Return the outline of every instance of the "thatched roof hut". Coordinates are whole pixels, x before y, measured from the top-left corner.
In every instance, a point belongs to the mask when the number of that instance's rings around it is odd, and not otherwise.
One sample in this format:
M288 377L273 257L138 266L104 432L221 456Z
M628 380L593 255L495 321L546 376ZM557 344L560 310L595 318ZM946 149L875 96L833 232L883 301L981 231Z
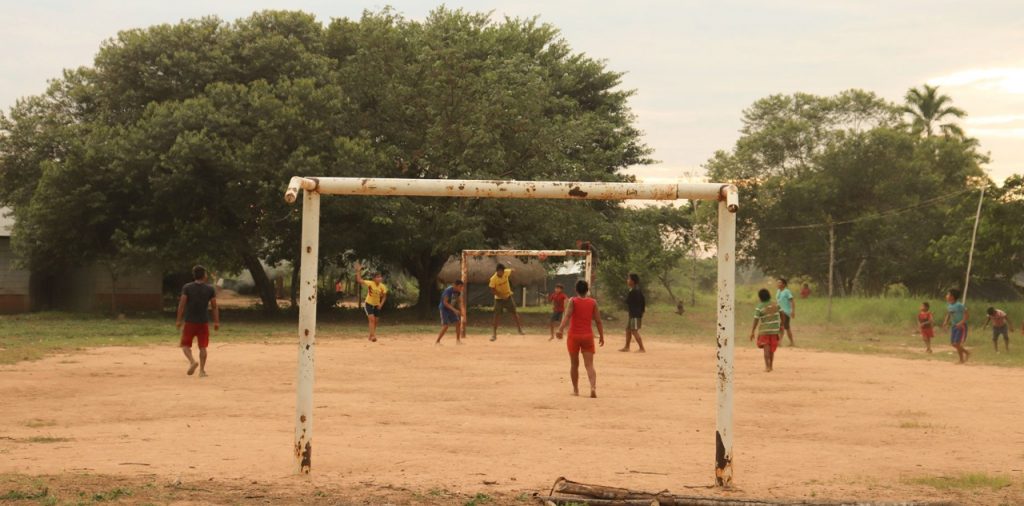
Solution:
M543 285L547 278L548 274L544 264L536 260L525 262L515 257L474 256L467 259L469 265L468 274L468 283L473 284L487 284L490 278L495 272L496 264L500 262L508 268L514 269L511 281L512 286L526 286ZM445 283L451 283L461 278L461 267L459 257L452 256L442 269L439 275L439 280Z

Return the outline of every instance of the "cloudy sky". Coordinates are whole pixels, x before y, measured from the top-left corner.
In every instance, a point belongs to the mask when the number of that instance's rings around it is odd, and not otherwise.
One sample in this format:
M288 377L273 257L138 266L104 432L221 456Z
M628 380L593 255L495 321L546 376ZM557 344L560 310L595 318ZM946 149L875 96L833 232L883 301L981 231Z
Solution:
M997 181L1024 170L1024 1L1012 0L947 1L804 0L744 1L642 1L525 0L514 2L459 0L447 2L447 6L520 17L537 15L560 28L575 49L606 60L610 68L626 72L625 86L638 91L632 105L660 164L639 169L638 175L656 177L700 177L702 165L715 150L729 148L736 139L741 111L759 97L775 93L807 92L827 95L856 86L898 101L908 88L926 82L937 84L971 115L963 125L992 155L987 170ZM231 20L261 9L303 9L326 21L333 17L358 17L363 10L391 5L410 18L423 18L439 1L220 0L130 1L100 0L0 0L3 15L0 19L0 106L5 110L21 96L43 92L47 79L59 76L62 69L90 64L98 45L121 30L213 14Z

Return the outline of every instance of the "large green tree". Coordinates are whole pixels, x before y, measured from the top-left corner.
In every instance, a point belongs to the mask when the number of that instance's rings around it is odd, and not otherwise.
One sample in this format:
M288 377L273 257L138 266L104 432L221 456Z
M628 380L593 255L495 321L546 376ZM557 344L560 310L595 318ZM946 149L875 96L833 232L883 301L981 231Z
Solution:
M282 203L282 187L291 175L433 178L492 178L620 181L620 169L649 161L617 73L607 70L601 61L573 52L554 27L528 19L491 20L490 15L439 9L421 21L407 20L390 9L365 13L360 20L336 19L325 26L306 13L266 11L229 24L212 17L122 32L101 47L93 66L67 72L42 95L23 99L0 122L0 204L13 206L18 220L17 246L34 267L70 265L95 258L127 262L141 258L170 270L196 261L209 262L223 269L248 268L268 311L276 309L273 292L260 261L297 260L300 211ZM564 247L574 239L613 238L613 222L625 211L614 204L579 202L528 202L407 198L341 198L325 200L322 223L325 266L358 256L401 267L420 281L420 309L430 308L438 271L450 255L465 247ZM79 231L81 238L67 239L68 231Z
M836 288L840 292L880 293L888 284L903 283L915 290L936 290L960 265L942 261L934 253L933 242L949 234L951 214L965 197L964 189L986 183L979 165L987 159L976 151L976 141L955 136L924 137L900 121L900 108L871 94L850 90L832 98L807 95L775 96L758 101L744 113L744 132L732 151L717 153L706 165L711 179L733 181L740 185L744 203L739 214L741 253L771 275L808 275L823 284L827 282L829 269L830 229L834 231Z

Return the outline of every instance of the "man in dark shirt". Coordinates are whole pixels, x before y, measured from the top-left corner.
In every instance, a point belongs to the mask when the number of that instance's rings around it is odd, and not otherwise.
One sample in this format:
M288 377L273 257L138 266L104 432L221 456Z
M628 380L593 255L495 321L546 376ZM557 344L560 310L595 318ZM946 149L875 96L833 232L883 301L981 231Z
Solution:
M192 270L194 281L183 286L177 310L176 327L182 330L180 344L185 355L189 362L188 375L193 375L198 366L200 372L199 377L206 377L205 365L207 360L207 350L209 342L209 330L208 326L209 318L207 308L212 306L214 329L219 331L219 310L215 296L215 289L207 283L207 273L204 267L197 265ZM200 362L195 362L192 351L192 343L194 338L198 338L198 343L200 354Z
M645 298L640 288L640 282L638 274L630 273L627 278L627 284L630 290L627 296L626 302L628 309L628 319L626 331L626 342L624 347L618 351L626 352L630 351L631 338L635 338L639 348L637 352L645 352L645 351L639 331L642 325L642 319L646 309Z

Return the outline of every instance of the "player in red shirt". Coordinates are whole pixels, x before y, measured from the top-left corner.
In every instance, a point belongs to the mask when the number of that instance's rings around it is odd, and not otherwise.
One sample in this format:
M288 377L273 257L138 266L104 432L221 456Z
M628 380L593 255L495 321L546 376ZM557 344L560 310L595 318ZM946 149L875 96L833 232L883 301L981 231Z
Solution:
M591 388L591 397L596 399L596 371L594 367L594 355L596 351L592 323L596 323L599 335L599 346L604 346L604 333L597 302L592 298L586 296L590 286L586 281L580 280L575 285L577 296L570 299L556 336L560 339L567 325L569 328L567 346L571 363L570 375L573 387L574 395L579 395L579 357L581 352Z
M927 353L932 353L931 345L931 341L934 336L934 324L933 315L930 309L930 304L927 302L923 302L917 317L921 336L925 343Z
M552 304L552 312L550 322L550 330L551 336L549 341L556 338L555 327L562 319L565 308L565 302L568 298L564 291L564 286L561 284L556 284L554 292L548 295L548 299Z

